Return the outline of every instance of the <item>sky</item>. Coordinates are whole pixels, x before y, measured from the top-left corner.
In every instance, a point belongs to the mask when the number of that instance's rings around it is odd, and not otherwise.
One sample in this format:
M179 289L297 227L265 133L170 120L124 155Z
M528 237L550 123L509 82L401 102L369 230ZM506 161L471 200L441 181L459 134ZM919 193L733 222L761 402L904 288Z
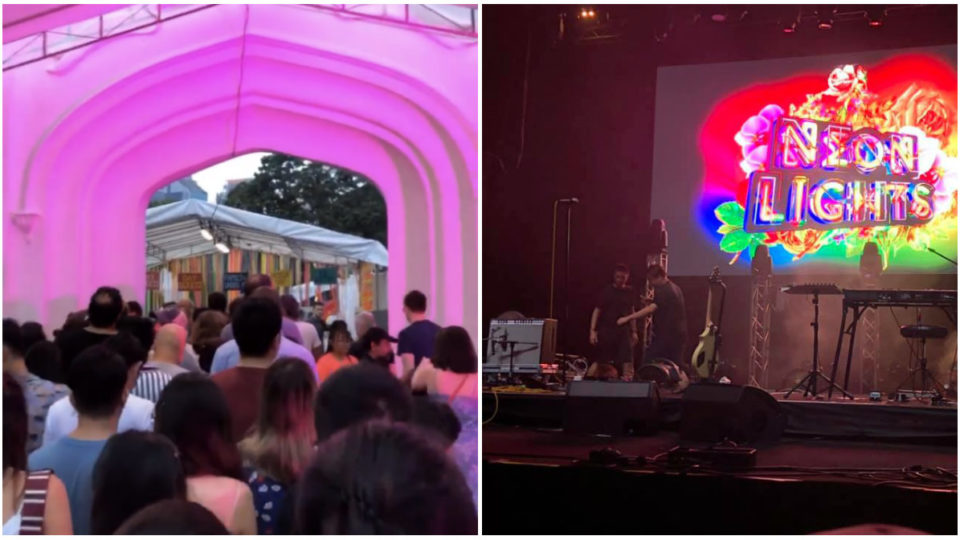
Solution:
M258 168L262 157L269 154L265 153L251 153L231 159L192 174L193 179L208 193L208 202L216 202L216 196L223 188L227 180L246 178L252 178Z

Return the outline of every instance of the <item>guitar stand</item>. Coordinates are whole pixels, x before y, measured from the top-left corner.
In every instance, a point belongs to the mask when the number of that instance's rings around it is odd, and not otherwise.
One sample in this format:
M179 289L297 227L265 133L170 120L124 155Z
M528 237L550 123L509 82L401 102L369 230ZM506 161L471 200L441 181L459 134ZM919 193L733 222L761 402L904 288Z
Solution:
M811 371L792 388L786 393L785 398L789 398L792 393L799 390L802 386L804 389L804 398L810 395L817 397L819 392L829 389L831 394L834 388L840 391L847 397L853 399L852 395L842 388L820 370L819 359L819 293L813 293L814 319L811 325L814 331L813 358L813 363ZM822 379L826 384L818 391L818 379Z

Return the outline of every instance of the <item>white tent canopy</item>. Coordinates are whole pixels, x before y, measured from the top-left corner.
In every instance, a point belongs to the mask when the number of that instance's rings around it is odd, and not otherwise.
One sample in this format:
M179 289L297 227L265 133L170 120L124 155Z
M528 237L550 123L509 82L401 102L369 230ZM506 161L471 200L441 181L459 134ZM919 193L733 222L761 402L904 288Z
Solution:
M147 266L155 266L171 260L219 252L212 242L201 237L201 220L210 223L217 234L225 239L232 248L257 251L300 258L307 261L325 264L347 264L362 261L384 266L388 264L387 249L379 242L319 227L267 216L222 205L218 206L199 200L188 200L147 209L146 216Z

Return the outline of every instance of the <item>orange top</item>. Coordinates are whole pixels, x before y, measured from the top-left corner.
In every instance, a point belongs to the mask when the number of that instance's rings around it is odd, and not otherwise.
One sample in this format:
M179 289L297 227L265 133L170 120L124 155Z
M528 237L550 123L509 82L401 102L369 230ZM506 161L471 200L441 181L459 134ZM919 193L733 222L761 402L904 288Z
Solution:
M340 368L356 364L359 362L355 357L348 355L342 360L341 360L331 352L320 357L316 363L318 378L321 383L327 379L330 375Z

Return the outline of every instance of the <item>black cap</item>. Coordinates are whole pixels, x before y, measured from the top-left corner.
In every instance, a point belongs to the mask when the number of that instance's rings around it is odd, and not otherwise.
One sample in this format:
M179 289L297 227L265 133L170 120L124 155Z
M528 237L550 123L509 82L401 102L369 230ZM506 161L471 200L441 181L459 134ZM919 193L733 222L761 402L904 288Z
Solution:
M368 346L373 343L379 342L385 339L389 340L392 343L398 343L397 339L389 335L387 331L379 327L371 327L362 338L364 344Z

